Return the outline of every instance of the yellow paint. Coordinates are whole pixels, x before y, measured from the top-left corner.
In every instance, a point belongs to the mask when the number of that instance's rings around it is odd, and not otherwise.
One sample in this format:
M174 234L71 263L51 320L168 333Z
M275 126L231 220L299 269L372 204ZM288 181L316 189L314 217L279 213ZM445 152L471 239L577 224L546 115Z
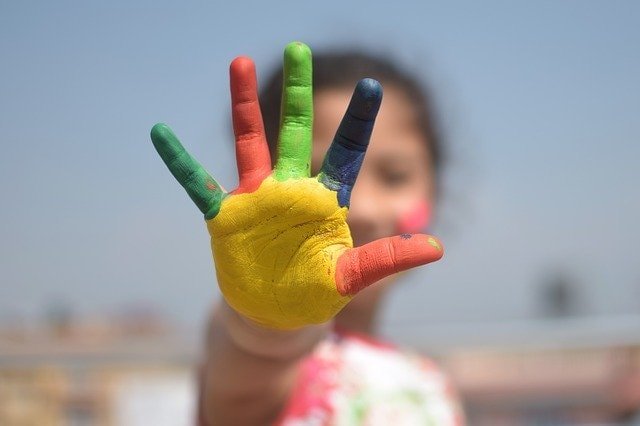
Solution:
M291 179L280 182L269 176L255 192L230 196L224 199L218 216L207 221L219 285L226 300L236 310L258 323L272 328L289 329L329 321L351 298L342 296L336 290L335 275L337 258L346 250L352 247L352 241L346 221L347 207L339 207L335 191L329 190L313 178Z
M438 241L434 238L433 237L429 237L428 240L427 240L430 245L439 250L442 251L442 248Z

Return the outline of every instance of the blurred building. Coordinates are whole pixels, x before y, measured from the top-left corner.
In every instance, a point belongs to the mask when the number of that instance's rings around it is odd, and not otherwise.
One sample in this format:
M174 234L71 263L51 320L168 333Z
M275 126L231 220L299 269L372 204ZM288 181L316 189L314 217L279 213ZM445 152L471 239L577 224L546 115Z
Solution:
M494 324L479 324L442 330L443 335L422 343L422 348L431 353L437 348L436 356L452 378L464 402L466 414L471 425L511 425L636 424L640 408L640 316L620 316L616 317L577 317L557 320Z
M401 343L420 348L433 355L450 374L463 401L470 425L519 425L630 424L640 406L640 315L627 317L571 318L543 321L440 327L430 330L420 326L418 334L401 337ZM152 315L124 315L116 322L75 320L60 314L64 321L50 323L47 327L0 327L0 425L192 425L196 394L194 367L197 363L199 342L197 338L187 338Z
M146 315L126 316L126 321L113 322L97 321L84 321L77 323L68 320L43 327L0 328L0 425L166 425L191 425L195 391L192 367L195 363L195 343L180 337L157 317Z

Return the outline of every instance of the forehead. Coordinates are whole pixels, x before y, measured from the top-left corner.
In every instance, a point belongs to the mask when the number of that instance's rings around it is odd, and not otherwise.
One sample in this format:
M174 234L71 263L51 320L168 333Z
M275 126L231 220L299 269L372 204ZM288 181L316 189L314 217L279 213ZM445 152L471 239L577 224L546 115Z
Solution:
M416 125L416 114L409 99L402 90L392 86L385 86L382 104L376 122L366 157L405 152L412 155L420 154L420 158L424 158L427 145L423 135ZM352 94L352 90L347 88L333 88L331 89L322 89L315 94L314 103L314 146L314 156L317 151L324 153L330 144L345 112Z

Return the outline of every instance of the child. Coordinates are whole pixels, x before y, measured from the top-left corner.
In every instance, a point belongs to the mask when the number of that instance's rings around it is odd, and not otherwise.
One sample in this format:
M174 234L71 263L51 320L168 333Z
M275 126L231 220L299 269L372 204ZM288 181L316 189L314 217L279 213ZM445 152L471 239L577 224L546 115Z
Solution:
M461 424L462 416L443 375L427 360L372 340L376 313L385 292L399 271L440 259L443 253L439 240L418 233L428 225L430 208L436 189L435 173L441 157L426 100L417 83L384 61L361 56L332 56L316 60L312 87L310 50L302 43L291 43L285 50L281 120L276 124L280 81L277 75L271 78L259 109L254 66L248 58L237 58L230 66L233 118L240 183L238 188L228 195L184 149L166 126L157 124L151 132L154 145L169 168L204 214L210 231L218 281L224 298L213 316L207 338L207 354L201 373L199 423L205 425L314 425ZM382 97L382 88L376 80L360 80L341 122L354 80L368 75L380 79L385 86L385 98L373 138L371 134Z

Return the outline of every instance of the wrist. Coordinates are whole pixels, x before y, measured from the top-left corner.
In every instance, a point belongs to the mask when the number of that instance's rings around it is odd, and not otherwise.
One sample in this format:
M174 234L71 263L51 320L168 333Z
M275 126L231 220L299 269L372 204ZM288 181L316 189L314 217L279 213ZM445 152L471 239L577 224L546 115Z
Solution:
M244 352L258 357L281 360L298 358L312 351L315 346L326 337L332 326L332 321L317 325L311 325L293 330L281 330L269 328L259 324L242 315L229 306L224 298L219 305L216 315L225 333L234 345Z

